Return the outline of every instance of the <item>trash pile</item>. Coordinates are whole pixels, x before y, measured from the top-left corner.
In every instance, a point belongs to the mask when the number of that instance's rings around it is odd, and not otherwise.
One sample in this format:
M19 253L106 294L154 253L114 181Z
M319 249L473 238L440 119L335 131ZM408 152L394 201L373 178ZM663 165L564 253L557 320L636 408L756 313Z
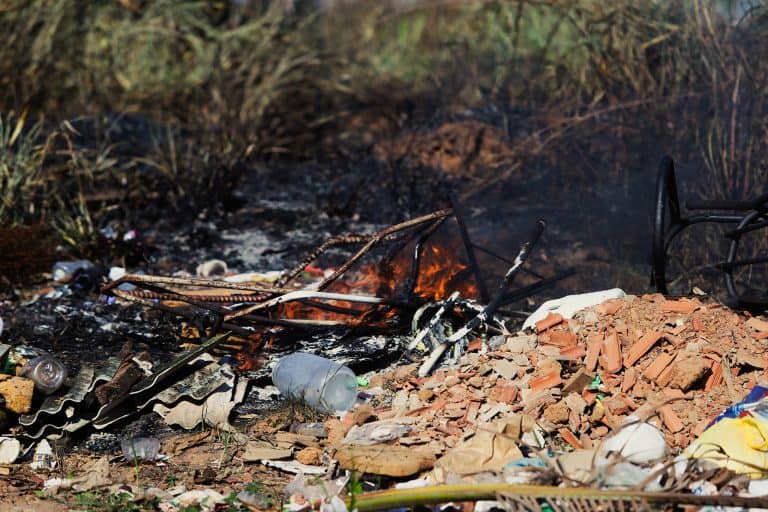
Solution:
M152 411L154 419L177 430L168 438L137 436L110 440L120 447L121 462L195 468L187 486L154 489L111 476L107 459L90 460L78 478L41 480L49 493L114 487L133 501L160 499L164 511L196 505L209 510L226 501L256 510L280 503L249 482L262 473L281 474L285 510L376 510L425 504L475 502L475 509L558 506L603 500L650 504L755 506L755 496L768 495L768 386L768 322L702 298L669 299L659 294L631 297L618 288L547 301L517 329L507 304L562 277L553 275L517 290L510 289L546 225L539 221L494 292L465 285L468 277L481 275L460 218L454 210L442 210L366 236L348 235L327 241L289 272L232 274L221 260L199 265L197 277L136 275L114 267L100 300L116 308L139 307L174 318L184 350L162 360L128 342L118 356L68 369L56 356L23 346L0 345L0 388L9 436L0 439L0 465L30 459L33 472L54 472L58 460L50 442L87 432L92 446L109 438L111 428ZM233 410L247 398L254 371L271 374L274 395L312 411L297 419L253 414L250 427L230 425ZM300 338L354 344L372 332L387 340L385 352L401 358L358 373L334 359L334 350L309 354ZM427 241L451 217L461 231L468 262L449 261ZM92 289L104 273L81 261L55 267L77 287ZM353 256L333 267L315 266L319 255L337 245L359 246ZM377 245L394 248L366 261ZM219 432L189 432L201 425ZM231 493L211 486L224 481Z
M682 491L698 495L762 493L765 485L768 417L767 390L757 385L766 381L768 321L740 315L723 306L694 299L669 300L657 295L617 297L571 315L568 306L584 297L566 297L554 311L546 304L531 327L518 333L473 339L457 363L420 378L417 363L365 376L370 384L360 393L367 399L339 419L331 419L307 434L275 433L271 440L284 450L263 456L262 463L300 471L324 472L328 466L305 467L301 464L331 460L347 471L389 477L396 488L465 483L523 483L632 489L636 491ZM731 404L740 402L753 390L747 400L723 413Z

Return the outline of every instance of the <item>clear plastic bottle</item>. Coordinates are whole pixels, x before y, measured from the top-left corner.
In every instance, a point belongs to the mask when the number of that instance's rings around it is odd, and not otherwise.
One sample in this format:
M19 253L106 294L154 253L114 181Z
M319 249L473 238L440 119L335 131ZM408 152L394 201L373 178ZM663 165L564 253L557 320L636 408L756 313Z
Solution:
M36 390L46 395L48 395L58 390L62 386L68 375L67 369L63 363L50 354L44 354L33 359L26 364L23 369L21 375L30 379L34 382Z
M307 353L297 352L281 358L272 370L272 381L282 394L287 397L302 400L315 409L326 412L346 411L354 405L357 393L357 384L354 372L345 366L325 358Z

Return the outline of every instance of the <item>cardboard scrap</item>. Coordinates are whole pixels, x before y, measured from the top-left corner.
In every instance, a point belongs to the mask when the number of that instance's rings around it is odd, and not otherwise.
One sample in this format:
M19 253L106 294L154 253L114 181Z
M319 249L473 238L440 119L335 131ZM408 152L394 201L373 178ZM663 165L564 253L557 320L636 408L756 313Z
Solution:
M340 445L334 456L342 468L367 473L396 477L403 477L413 475L424 470L431 469L435 463L435 457L433 452L427 449L416 449L412 447L407 448L382 444L369 446L353 445Z
M438 466L449 472L461 475L486 471L501 471L508 462L521 458L523 455L519 448L517 443L523 432L522 417L518 417L512 421L508 419L498 420L479 428L474 436L462 442L445 454L438 462Z

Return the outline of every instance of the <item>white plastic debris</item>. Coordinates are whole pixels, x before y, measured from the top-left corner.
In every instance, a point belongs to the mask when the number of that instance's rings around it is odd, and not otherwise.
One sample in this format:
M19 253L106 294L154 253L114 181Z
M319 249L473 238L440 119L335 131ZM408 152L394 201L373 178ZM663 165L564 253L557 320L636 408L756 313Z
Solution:
M33 455L32 461L29 464L32 470L37 471L51 471L56 468L57 464L56 458L51 446L47 440L43 439L38 444Z
M604 440L599 447L595 461L595 465L599 468L619 460L630 462L636 464L643 464L657 461L665 457L668 451L667 443L661 431L652 424L640 421L636 416L629 416L624 422L624 426L615 434ZM614 454L618 454L618 460Z
M53 280L59 283L65 283L69 282L77 271L82 270L86 270L91 268L95 265L88 260L77 260L73 261L60 261L53 264L52 273Z
M159 439L152 437L154 438L134 438L121 440L121 448L126 461L131 461L135 459L153 460L157 458L159 452L160 444Z
M68 373L67 369L61 361L49 354L44 354L33 359L26 364L22 370L21 375L32 380L37 391L45 395L50 395L59 389L63 384L67 377Z
M114 281L119 279L125 276L127 272L124 267L119 267L115 266L110 268L108 275L109 279Z
M9 437L0 437L0 464L12 464L17 458L21 451L21 444L17 439Z
M609 299L622 298L626 296L625 292L619 288L598 291L581 294L571 295L545 302L533 313L527 318L522 327L522 330L533 328L538 321L544 318L551 312L558 313L564 318L572 318L575 313L582 310L599 304Z
M214 510L217 504L224 503L224 496L216 491L208 488L203 490L191 490L184 493L170 501L173 505L185 510L196 506L203 511Z
M360 426L354 425L348 432L343 441L344 444L371 445L385 442L400 438L408 433L412 430L410 426L384 421L377 421Z
M0 319L0 334L1 336L4 328L4 324L1 316Z
M768 480L764 479L759 480L750 480L748 487L748 496L759 497L768 495Z
M329 469L324 466L317 466L307 465L294 461L268 460L264 459L259 462L268 467L272 467L293 474L316 475L325 475Z
M221 260L215 259L204 262L196 267L196 274L200 277L206 278L223 276L227 274L228 270L227 263Z

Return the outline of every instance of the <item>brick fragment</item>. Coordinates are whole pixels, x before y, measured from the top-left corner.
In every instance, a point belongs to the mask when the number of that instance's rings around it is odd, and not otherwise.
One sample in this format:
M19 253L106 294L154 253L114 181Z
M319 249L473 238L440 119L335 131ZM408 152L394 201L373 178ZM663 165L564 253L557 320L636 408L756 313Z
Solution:
M534 378L529 381L529 388L533 391L539 391L558 386L563 382L558 371L553 370L549 372Z
M702 359L698 357L690 357L692 358L678 359L674 364L674 369L672 378L669 385L674 388L678 388L684 391L688 391L708 373L710 369L708 364Z
M768 332L768 321L762 320L753 316L746 321L746 325L756 331L764 332Z
M606 337L602 349L602 355L599 360L601 366L607 373L617 373L621 368L621 350L617 334L614 332Z
M608 315L612 315L616 313L621 307L625 303L623 299L609 299L594 307L594 309L596 312Z
M643 372L644 377L650 380L655 380L672 362L675 359L676 353L663 352L653 360L653 361Z
M580 345L575 345L567 347L561 348L558 355L571 359L578 360L586 356L586 352L584 346Z
M569 418L569 410L567 404L562 400L545 408L543 414L544 419L555 424L564 424L568 422Z
M625 393L629 392L634 386L637 381L637 371L633 368L628 368L624 373L621 385L621 392Z
M563 347L568 347L576 345L577 341L577 338L575 334L569 331L550 331L540 337L540 341L543 343Z
M545 330L557 325L563 321L563 317L558 313L554 313L550 312L546 317L536 322L535 327L536 332L539 333L543 332Z
M649 331L637 340L630 349L624 360L625 367L629 367L633 365L644 355L648 352L663 335L660 331Z
M587 340L587 347L585 365L587 372L594 372L598 363L598 358L603 345L604 339L602 335L598 334L591 334Z
M671 381L674 374L675 365L673 364L668 365L655 380L658 386L662 387L666 387Z
M687 299L681 299L679 300L666 300L662 306L662 311L669 313L674 313L689 314L693 312L701 306L698 302Z
M575 449L584 449L583 445L579 439L573 434L570 429L566 428L562 428L558 430L558 431L562 438L566 442L570 445Z
M712 368L712 372L706 382L704 388L705 391L709 391L713 388L720 385L723 380L723 370L721 362L716 362Z
M675 433L680 431L685 427L681 420L674 411L670 405L665 405L659 408L659 412L662 420L665 426L670 432Z
M516 386L505 384L498 381L491 396L492 399L502 403L513 404L516 400L518 396L519 392L518 388Z

